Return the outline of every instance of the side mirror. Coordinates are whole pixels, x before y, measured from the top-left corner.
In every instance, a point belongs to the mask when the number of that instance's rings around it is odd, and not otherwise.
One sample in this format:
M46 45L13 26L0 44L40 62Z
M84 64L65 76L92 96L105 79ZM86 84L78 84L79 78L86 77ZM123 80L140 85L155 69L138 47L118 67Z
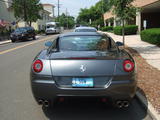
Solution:
M53 42L49 41L45 43L46 48L47 47L51 47Z
M124 46L124 44L123 43L118 41L117 43L116 41L116 45L119 46Z

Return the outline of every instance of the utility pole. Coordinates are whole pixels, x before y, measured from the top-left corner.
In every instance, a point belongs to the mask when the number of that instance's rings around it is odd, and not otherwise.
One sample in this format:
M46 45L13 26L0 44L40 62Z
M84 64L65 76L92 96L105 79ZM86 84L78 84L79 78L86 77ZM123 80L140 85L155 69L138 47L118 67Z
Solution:
M67 29L69 28L69 24L68 21L69 23L68 18L68 11L66 7L66 11L67 23Z
M60 5L59 0L58 1L58 23L59 21L59 17L60 9Z

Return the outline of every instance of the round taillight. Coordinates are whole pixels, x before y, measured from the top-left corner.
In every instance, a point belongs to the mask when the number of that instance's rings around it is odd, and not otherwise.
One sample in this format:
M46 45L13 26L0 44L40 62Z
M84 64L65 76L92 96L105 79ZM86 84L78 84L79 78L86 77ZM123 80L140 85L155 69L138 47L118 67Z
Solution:
M134 63L130 60L125 60L123 64L123 67L125 72L129 72L133 71L134 67Z
M41 60L36 60L35 62L34 60L33 67L34 72L41 72L43 68L43 64Z

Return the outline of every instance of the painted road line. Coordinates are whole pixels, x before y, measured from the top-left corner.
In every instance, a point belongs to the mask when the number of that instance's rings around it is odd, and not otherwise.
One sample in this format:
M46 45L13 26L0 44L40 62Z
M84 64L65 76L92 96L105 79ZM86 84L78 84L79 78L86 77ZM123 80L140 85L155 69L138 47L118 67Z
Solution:
M41 42L47 40L51 38L53 38L53 36L51 37L49 37L36 41L23 45L13 48L0 52L0 55L13 51L18 49L23 48L30 45L35 44L39 42Z

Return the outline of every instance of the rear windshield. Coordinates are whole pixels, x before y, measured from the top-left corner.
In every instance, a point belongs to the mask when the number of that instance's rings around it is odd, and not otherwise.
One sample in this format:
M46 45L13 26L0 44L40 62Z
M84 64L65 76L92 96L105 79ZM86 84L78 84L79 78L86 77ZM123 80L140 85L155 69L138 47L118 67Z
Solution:
M100 36L70 36L66 37L63 37L59 39L59 49L63 51L106 51L110 49L111 47L111 43L109 38L108 37Z
M17 32L26 32L28 30L25 28L18 28L14 31Z
M97 30L95 29L76 29L75 32L97 32Z
M56 26L54 25L47 25L46 28L54 28Z

